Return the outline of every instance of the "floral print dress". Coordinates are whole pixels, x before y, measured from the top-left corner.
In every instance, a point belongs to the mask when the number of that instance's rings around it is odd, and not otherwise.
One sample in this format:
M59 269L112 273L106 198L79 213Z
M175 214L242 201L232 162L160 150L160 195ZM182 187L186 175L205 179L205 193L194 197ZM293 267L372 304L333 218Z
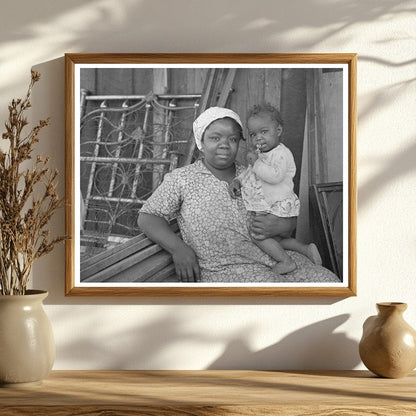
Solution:
M198 259L201 272L201 282L248 283L297 281L326 281L339 282L338 278L330 271L314 264L298 253L290 252L299 269L289 274L280 277L269 269L277 263L251 241L248 230L250 215L245 208L241 198L234 199L230 197L227 183L216 178L199 159L193 164L177 169L165 175L164 180L142 207L141 212L155 215L168 219L177 218L183 240L194 250ZM236 165L237 175L243 171L244 166Z

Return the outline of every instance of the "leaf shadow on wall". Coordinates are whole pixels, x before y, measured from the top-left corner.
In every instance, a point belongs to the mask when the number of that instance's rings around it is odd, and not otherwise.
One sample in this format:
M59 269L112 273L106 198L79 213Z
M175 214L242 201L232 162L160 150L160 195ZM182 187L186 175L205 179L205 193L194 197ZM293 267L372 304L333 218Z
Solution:
M10 2L0 16L0 63L20 62L20 67L33 65L37 59L62 55L62 51L73 52L106 52L131 53L133 49L142 52L237 52L258 51L305 52L319 49L321 43L339 35L343 36L350 28L414 12L414 8L409 0L380 0L376 2L362 1L338 2L335 8L327 1L310 0L306 6L303 0L284 1L263 0L260 8L256 2L246 2L242 7L235 7L235 3L216 0L210 2L181 0L175 1L175 7L166 7L165 0L155 0L151 2L132 0L117 2L102 0L55 2L48 0L38 0L35 7L21 7L20 2ZM18 84L19 80L3 77L8 80L3 86L0 82L0 96ZM346 40L350 40L351 34L347 33ZM22 48L27 48L27 53L22 53Z
M376 158L369 160L370 163L381 166L378 169L374 168L375 172L370 179L369 179L358 188L358 197L359 207L366 207L380 193L393 182L396 182L404 177L414 171L416 156L416 140L413 144L392 155L381 162ZM401 96L409 93L409 88L414 90L414 85L416 81L416 77L412 76L398 82L389 84L388 88L383 87L371 92L371 97L366 104L359 107L358 120L358 125L369 122L376 111L378 112L392 105L392 97L397 101ZM359 55L358 60L359 66L367 62L373 65L387 66L391 70L396 69L408 69L409 75L414 74L414 66L416 59L409 59L405 61L398 62L373 56ZM397 133L403 136L403 131L411 135L415 135L416 131L403 129ZM391 39L383 39L379 41L385 43L391 42ZM403 111L408 111L408 109L403 109ZM416 126L413 122L413 127Z
M80 369L116 369L121 370L167 368L172 370L172 357L175 357L176 366L185 364L189 370L197 364L200 368L201 350L205 357L203 361L209 361L208 357L217 357L209 364L202 367L208 370L236 369L259 370L323 370L350 369L359 364L358 343L343 332L334 332L349 319L350 314L343 314L311 324L293 332L274 344L256 351L249 347L251 333L254 328L242 327L239 334L219 336L195 327L191 327L179 316L164 314L149 320L142 325L123 327L123 323L114 315L114 323L110 314L103 328L100 314L91 313L89 321L77 319L77 314L82 314L82 310L69 313L63 311L57 312L56 316L61 328L65 327L71 334L71 341L65 342L65 336L57 337L57 358L62 366L70 362L77 362ZM212 345L225 345L222 354L212 353ZM111 327L112 337L107 335Z
M290 33L296 28L304 28L306 32L315 28L320 29L316 36L304 35L299 43L291 37L290 42L296 50L300 49L305 50L330 36L343 31L350 26L377 20L381 17L415 12L409 0L380 0L376 3L359 1L339 2L336 7L331 7L327 1L310 0L306 6L303 0L294 0L290 2L271 0L263 0L261 8L256 2L247 2L241 7L235 7L234 3L215 0L210 2L179 0L175 3L175 7L166 7L165 0L155 0L151 2L127 0L117 5L110 1L92 0L87 4L82 0L71 0L71 2L52 2L48 0L38 0L36 8L22 7L18 2L9 4L3 14L1 36L3 42L31 39L50 33L55 27L59 27L67 33L60 39L54 39L52 43L79 49L84 46L87 50L95 47L111 49L115 52L131 52L130 39L140 39L140 49L156 44L163 45L164 51L171 50L171 43L186 37L188 42L194 42L200 51L207 48L212 52L219 47L228 51L236 46L248 50L258 50L260 38L265 42L274 39L282 46L284 38L279 41L278 37ZM167 23L172 27L183 27L183 32L177 32L177 36L166 36L165 28ZM251 35L242 45L241 33L247 33ZM213 31L228 36L215 38L211 35ZM19 17L19 30L16 31L15 15ZM204 26L201 22L209 23ZM200 36L193 36L197 32Z
M77 362L80 369L107 369L121 370L167 368L171 366L173 361L180 362L186 362L191 368L193 362L198 361L199 349L194 349L195 358L191 357L188 348L183 348L189 343L196 343L200 345L209 345L218 341L215 336L198 329L190 329L185 320L170 313L162 314L141 324L141 316L137 312L137 324L133 326L123 322L117 314L107 315L106 324L102 326L102 317L99 313L89 312L89 319L82 319L84 312L71 310L70 314L63 311L57 311L55 318L59 323L59 327L69 329L71 334L70 341L65 341L65 336L57 337L57 360L65 365L66 363ZM173 355L172 350L178 351L178 345L181 352Z
M288 335L278 342L261 350L253 351L244 337L235 339L228 343L222 355L210 364L207 369L276 369L280 370L301 368L305 370L324 369L340 369L353 368L360 363L358 351L358 343L342 332L335 332L336 328L348 320L350 314L343 314L321 321L317 322L297 330Z
M392 156L382 164L380 171L372 175L372 177L365 183L360 186L358 190L359 202L361 206L365 206L381 192L392 182L397 181L406 175L411 173L415 169L416 153L416 136L415 138L415 142L411 145Z

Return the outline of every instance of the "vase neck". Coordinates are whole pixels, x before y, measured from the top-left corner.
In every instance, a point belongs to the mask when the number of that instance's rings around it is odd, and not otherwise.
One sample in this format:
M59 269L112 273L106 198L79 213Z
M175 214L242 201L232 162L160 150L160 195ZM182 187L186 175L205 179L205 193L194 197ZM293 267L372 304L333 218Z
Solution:
M377 303L377 308L379 312L380 315L387 316L394 314L398 314L401 315L407 309L407 305L406 303L396 302L384 302L382 303Z

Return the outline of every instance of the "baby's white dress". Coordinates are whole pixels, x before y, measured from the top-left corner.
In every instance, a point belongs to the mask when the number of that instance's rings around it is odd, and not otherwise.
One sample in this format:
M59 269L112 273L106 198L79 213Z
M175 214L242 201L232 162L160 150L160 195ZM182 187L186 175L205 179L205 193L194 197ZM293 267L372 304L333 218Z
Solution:
M250 166L241 174L238 177L242 185L242 196L245 206L248 211L265 212L273 214L279 217L293 217L299 215L300 204L299 199L293 190L294 186L293 181L296 171L296 167L292 152L284 145L281 142L278 146L268 152L259 153L258 158L252 167Z

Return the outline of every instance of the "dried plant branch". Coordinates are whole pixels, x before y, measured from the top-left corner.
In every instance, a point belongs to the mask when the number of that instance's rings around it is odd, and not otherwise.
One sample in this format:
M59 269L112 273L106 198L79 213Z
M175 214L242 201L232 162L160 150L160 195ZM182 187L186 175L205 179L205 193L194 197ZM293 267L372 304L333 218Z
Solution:
M49 157L44 158L38 155L31 168L23 169L22 165L31 159L35 144L39 141L39 132L50 123L50 119L41 120L24 137L24 129L29 124L24 114L27 109L31 107L30 99L33 86L40 78L40 74L35 71L31 71L31 79L26 96L22 99L12 100L9 106L9 117L5 124L5 131L2 135L2 139L8 141L8 150L4 152L0 149L0 295L24 295L28 285L32 265L35 260L51 252L57 243L67 238L63 235L52 239L46 227L57 209L63 205L63 199L59 198L56 191L58 171L51 171L48 166Z

